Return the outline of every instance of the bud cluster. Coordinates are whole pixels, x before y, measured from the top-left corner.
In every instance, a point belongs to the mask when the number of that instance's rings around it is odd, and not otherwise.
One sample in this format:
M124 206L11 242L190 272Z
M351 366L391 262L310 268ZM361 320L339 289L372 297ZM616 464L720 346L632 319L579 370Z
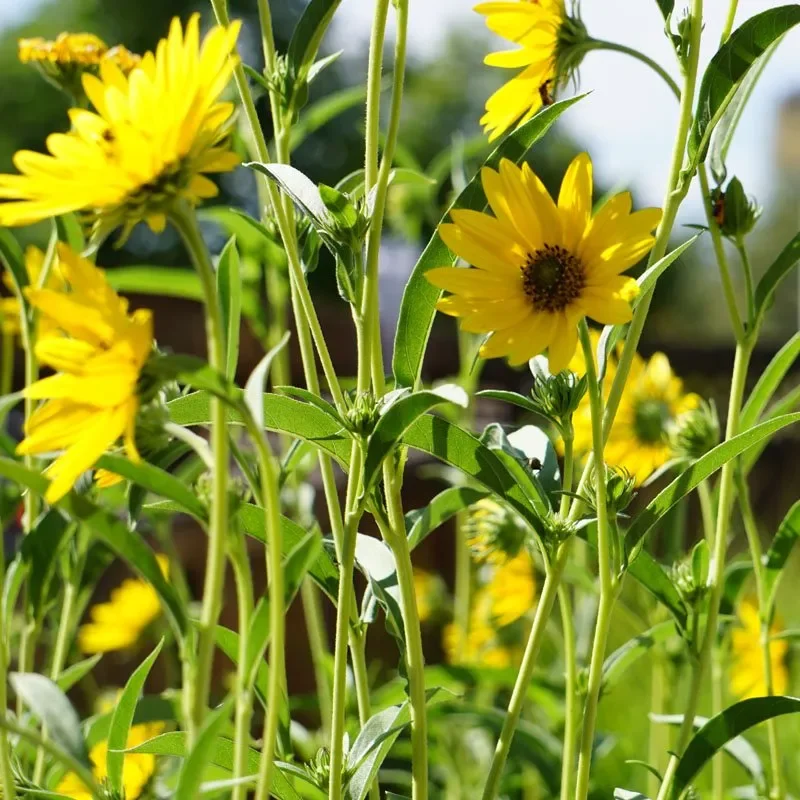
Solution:
M670 434L670 446L677 456L695 460L703 456L720 443L720 423L716 408L713 402L702 401L698 406L682 414L676 419Z

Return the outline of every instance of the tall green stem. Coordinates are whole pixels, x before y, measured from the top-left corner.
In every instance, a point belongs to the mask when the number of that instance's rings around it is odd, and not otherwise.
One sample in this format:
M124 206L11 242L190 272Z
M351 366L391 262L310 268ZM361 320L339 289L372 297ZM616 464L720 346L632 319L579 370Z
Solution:
M723 30L721 34L720 43L724 43L729 38L733 28L738 7L738 0L730 0L727 16L724 25Z
M402 603L402 611L406 643L405 659L409 686L409 703L411 711L412 778L412 800L428 800L428 769L427 718L424 661L420 622L413 579L413 571L400 494L400 483L395 467L387 460L384 464L383 473L388 515L388 530L385 525L382 532L395 557L398 581Z
M519 721L540 649L570 551L570 541L559 546L552 563L545 562L545 581L536 608L534 619L504 720L482 795L482 800L495 800L499 795L503 772L517 725Z
M767 697L774 695L774 680L770 647L770 623L771 611L767 589L762 546L758 527L751 503L749 487L741 471L737 471L736 480L738 488L737 494L749 548L753 570L759 607L760 625L760 642L765 685ZM771 781L770 796L771 800L782 800L784 796L783 776L781 765L780 744L778 736L776 720L772 718L767 721L767 726L771 768Z
M8 645L10 637L6 628L6 615L0 611L0 712L5 719L7 715L8 701ZM11 768L9 744L6 728L0 728L0 781L2 781L3 797L12 800L17 800L16 786ZM5 579L6 569L5 548L0 540L0 575Z
M618 591L617 579L612 554L614 532L609 524L604 457L603 414L602 396L596 372L593 349L587 324L583 319L579 327L579 335L585 358L592 424L594 464L595 502L597 518L597 544L600 590L600 598L590 665L579 754L575 797L579 800L585 800L588 796L590 772L596 720L602 681L602 671L613 608Z
M14 371L14 338L13 334L2 332L0 342L0 396L4 396L11 393L13 383ZM0 319L0 324L2 323L2 319Z
M734 494L734 475L737 468L735 459L726 463L721 470L718 506L712 555L707 585L709 594L706 627L699 656L693 667L689 698L685 707L683 721L674 753L670 759L657 800L667 800L681 753L685 749L693 730L693 723L699 702L702 686L716 638L723 587L724 569L729 524ZM732 379L725 439L729 440L739 432L740 415L752 345L747 343L737 345Z
M578 695L577 672L576 634L574 624L572 603L568 587L562 584L558 589L559 606L561 614L565 669L565 722L563 738L560 800L573 800L572 788L575 764L577 737L577 701Z
M650 710L653 715L666 713L666 683L667 657L657 645L653 650L651 674L651 691ZM651 720L649 730L648 753L648 763L657 769L667 750L666 730L663 724ZM659 779L654 775L649 778L650 786L649 791L652 796L659 791Z
M250 679L249 668L250 627L254 604L251 571L245 542L242 534L237 530L231 543L231 559L236 587L239 642L235 683L236 691L233 779L240 779L249 774L248 761L252 717L253 689ZM242 784L235 786L232 792L232 800L246 800L249 788Z
M208 536L208 548L201 615L198 625L198 644L188 721L190 738L195 738L207 712L216 635L215 631L221 610L226 556L226 540L228 525L228 442L226 409L222 399L212 397L210 402L211 432L211 445L214 462L212 473L212 492ZM172 215L172 221L181 236L198 273L203 290L205 306L208 360L212 369L221 374L225 371L225 335L218 301L214 268L203 240L194 213L189 209L182 209Z

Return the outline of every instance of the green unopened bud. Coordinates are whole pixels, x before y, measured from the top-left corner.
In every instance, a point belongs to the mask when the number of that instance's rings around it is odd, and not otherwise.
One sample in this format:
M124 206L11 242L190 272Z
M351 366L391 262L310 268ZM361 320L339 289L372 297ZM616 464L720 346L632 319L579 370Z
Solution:
M305 770L315 785L324 791L328 789L330 774L330 757L329 750L324 747L319 749L313 758L304 765Z
M606 489L606 498L608 513L614 518L628 507L636 494L634 477L623 468L606 465L605 473ZM591 494L586 497L586 502L596 510L596 493L595 488L598 474L595 469L592 474L592 487Z
M677 456L695 460L701 457L720 443L720 424L716 408L713 402L702 401L700 405L680 415L675 421L674 426L670 434L670 445Z
M712 193L712 211L714 218L722 233L727 237L733 239L738 239L749 233L755 225L761 213L761 208L747 196L741 183L738 178L734 177L730 181L726 189L717 188Z
M529 539L529 531L516 514L488 497L477 502L470 508L464 527L468 545L475 560L501 563L518 555Z
M549 372L547 360L541 356L531 360L530 367L535 382L531 391L531 399L540 414L561 428L570 419L579 405L587 390L587 380L585 376L580 377L567 369L554 375Z
M695 609L705 596L707 591L706 583L708 567L708 552L706 547L705 552L697 547L689 557L673 565L671 572L672 581L684 601L690 608Z
M354 249L361 249L370 223L369 216L366 212L366 205L364 201L357 202L353 200L346 194L334 188L320 183L319 188L320 196L329 214L330 220L330 234L338 242Z
M543 526L545 531L543 538L545 545L553 551L559 547L564 542L573 536L577 529L575 524L559 514L553 511L549 511L542 519Z
M671 36L677 54L679 59L682 64L686 63L691 45L693 24L693 17L688 10L683 17L677 22L677 34Z
M159 452L165 448L170 442L170 436L165 430L165 426L170 420L169 414L164 397L160 396L149 403L140 407L136 420L135 438L137 449L145 456Z
M379 407L372 392L364 392L357 395L352 402L350 409L346 412L346 417L349 429L354 433L363 437L369 436L372 432L379 416Z

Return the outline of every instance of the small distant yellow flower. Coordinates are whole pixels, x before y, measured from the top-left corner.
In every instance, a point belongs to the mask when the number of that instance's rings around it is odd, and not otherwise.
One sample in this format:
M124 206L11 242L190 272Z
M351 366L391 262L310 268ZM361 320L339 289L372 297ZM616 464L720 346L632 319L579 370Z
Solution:
M682 381L673 372L666 356L662 353L656 353L647 361L637 354L634 358L616 417L608 438L605 450L606 463L629 473L637 485L641 484L657 469L675 456L669 440L669 434L678 417L701 404L699 395L684 392ZM574 443L576 452L589 452L593 446L589 400L585 396L573 419L575 435ZM610 357L604 384L604 393L609 393L616 369L614 360Z
M141 797L151 780L156 770L156 756L151 754L142 754L137 753L124 755L122 780L125 800L136 800ZM93 800L93 795L75 773L69 773L59 782L56 792L76 800ZM131 726L127 743L127 749L133 748L161 734L164 728L163 723L147 723ZM101 784L108 776L107 768L108 744L104 741L91 748L89 755L94 775Z
M490 97L486 104L486 112L481 120L491 142L516 124L526 122L545 104L552 103L552 93L557 83L564 80L577 67L581 57L580 50L573 46L586 39L585 27L578 17L568 15L564 0L490 0L475 7L476 11L485 16L487 27L496 34L518 45L519 49L491 53L485 59L486 65L509 69L525 68Z
M19 335L20 331L19 304L15 297L5 297L0 300L0 310L2 331L9 335ZM24 262L30 286L37 286L44 265L45 255L41 250L33 246L26 248ZM49 272L45 288L51 289L55 291L64 291L65 284L57 257ZM40 320L38 334L40 338L54 331L52 323L47 318ZM3 282L9 291L13 291L13 284L7 271L3 276Z
M27 293L30 303L39 310L41 319L64 333L38 338L35 349L39 362L57 371L55 375L39 380L25 389L26 397L47 401L32 414L25 428L26 437L16 449L19 454L40 455L64 451L46 470L51 482L45 496L48 502L55 503L70 490L83 472L91 468L102 454L122 436L130 459L139 459L134 439L135 422L140 403L137 390L140 373L152 349L152 313L147 310L138 310L129 315L127 300L119 297L109 285L103 272L62 244L58 251L62 274L71 288L70 292L30 288Z
M494 569L492 576L486 587L486 591L491 599L491 612L495 624L501 627L509 625L522 617L534 608L536 596L536 582L533 562L527 551L523 550L517 555Z
M86 654L94 654L127 649L133 646L140 638L145 629L161 614L161 604L155 589L146 581L137 578L126 580L112 592L108 602L97 604L90 609L90 622L80 627L78 641L81 651ZM167 576L168 560L164 555L158 555L157 559L163 574Z
M733 629L731 641L733 659L731 667L730 687L732 694L742 699L766 696L768 692L761 643L761 622L757 603L751 598L747 598L739 604L737 612L739 626ZM778 695L786 694L789 682L789 674L786 662L790 644L785 640L773 639L769 645L773 690L773 694ZM770 629L770 635L778 634L784 628L776 616Z
M434 617L441 607L444 593L444 588L442 580L439 576L429 571L414 567L413 572L413 579L419 617L421 622L426 622Z
M652 233L662 217L660 209L647 209L631 214L631 194L622 192L609 200L596 215L592 215L592 162L586 153L576 157L564 176L557 205L527 163L520 168L509 160L502 160L498 171L486 167L481 172L483 187L494 215L470 210L452 210L452 222L439 227L441 238L454 253L473 266L469 269L446 267L431 269L425 275L436 286L453 294L440 300L436 308L449 315L461 318L461 329L475 333L492 333L479 352L485 358L506 356L510 364L519 366L548 348L551 371L558 372L567 367L577 348L577 325L586 316L604 324L623 324L631 320L630 298L637 288L634 280L621 274L647 254L655 243Z
M194 14L183 31L178 19L174 19L168 37L160 42L155 53L147 53L128 74L110 57L100 60L99 74L83 73L82 86L95 111L78 108L69 110L72 129L67 133L54 133L47 140L49 155L21 150L13 158L20 175L0 175L0 197L8 201L0 205L0 225L24 225L71 211L89 211L107 231L124 224L123 237L139 221L146 220L154 232L164 230L167 214L179 199L194 205L219 193L217 187L205 174L232 170L240 161L229 149L228 142L234 105L217 100L229 81L235 63L234 50L240 23L214 27L200 45L198 14Z
M473 607L469 621L469 630L465 632L456 622L446 626L443 632L443 645L447 662L454 665L485 667L502 669L511 666L515 655L509 647L498 641L495 627L492 623L491 614L492 598L485 592L480 590L473 599Z

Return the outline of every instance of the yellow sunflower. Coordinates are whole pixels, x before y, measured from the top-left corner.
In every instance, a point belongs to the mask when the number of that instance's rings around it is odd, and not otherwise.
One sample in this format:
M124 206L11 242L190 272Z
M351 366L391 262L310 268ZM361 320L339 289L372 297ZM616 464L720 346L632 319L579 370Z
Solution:
M481 174L484 191L494 215L465 209L451 211L452 222L441 225L439 231L444 242L457 255L473 266L469 269L445 267L429 270L426 277L436 286L452 293L436 305L443 313L462 318L461 329L475 333L492 333L479 352L484 359L505 356L512 365L520 365L549 348L550 369L555 373L567 367L577 347L577 324L585 316L604 324L622 324L631 320L630 301L639 289L634 280L621 274L644 257L654 245L652 233L661 219L660 209L646 209L631 214L631 194L621 193L608 200L596 215L592 215L592 163L587 153L575 157L564 176L557 205L527 163L520 168L508 159L500 162L499 171L484 167Z
M518 554L525 543L527 536L526 530L513 513L491 498L485 498L470 506L464 526L468 545L475 561L480 562L484 561L497 565L501 565Z
M50 68L87 67L97 66L107 59L113 61L124 72L128 72L141 61L140 57L120 45L111 48L98 36L88 33L61 33L55 40L49 41L39 37L20 39L18 43L18 56L21 63L33 63L43 67L48 72Z
M443 645L447 662L454 665L496 668L505 668L512 665L515 654L512 649L498 640L496 628L492 621L492 598L484 591L479 591L473 599L473 608L470 614L469 628L466 632L456 622L446 626L443 633Z
M113 590L107 602L94 605L90 610L90 622L81 626L78 635L78 641L81 651L86 654L94 654L127 649L135 645L144 631L161 613L161 603L155 590L147 581L137 578L123 581L119 587ZM156 557L162 572L166 576L168 572L168 559L159 553Z
M156 756L151 754L134 753L124 755L122 780L125 800L139 800L156 771ZM74 773L69 773L59 782L56 792L74 800L93 800L94 795ZM129 733L126 749L131 749L161 734L164 728L163 723L146 723L132 726ZM107 767L108 746L105 740L92 747L89 756L92 766L92 771L98 782L103 783L108 776Z
M3 332L9 335L16 335L20 333L19 303L15 297L5 297L0 300L0 324ZM41 250L33 246L29 246L25 252L24 263L30 286L37 286L44 266L45 256ZM66 287L57 257L48 272L45 288L57 291L63 291ZM39 322L38 331L39 338L46 336L55 331L53 324L46 317ZM3 283L9 290L13 292L13 284L7 271L3 276Z
M440 610L445 599L445 588L441 577L429 571L414 566L413 573L414 590L417 601L418 614L421 622L427 622L433 619Z
M631 475L636 485L640 485L656 470L675 456L669 437L671 430L682 415L700 405L699 395L684 392L682 381L673 372L666 356L662 353L656 353L647 361L635 354L616 416L607 441L604 454L607 464L622 469ZM592 448L592 434L590 406L586 396L573 417L575 450L579 453L588 453ZM616 370L615 361L610 357L604 384L604 394L608 395Z
M217 101L229 80L234 66L233 52L240 24L213 28L199 45L199 15L194 14L183 32L179 19L173 20L168 37L160 42L155 53L147 53L127 75L111 58L100 61L99 75L82 74L83 88L95 110L70 109L71 131L53 134L47 140L49 155L21 150L13 158L20 175L0 175L0 197L8 201L0 205L0 225L23 225L66 212L84 210L94 215L107 230L125 224L124 236L138 222L145 219L154 231L164 230L167 214L179 199L195 204L218 193L216 185L204 174L232 170L240 161L227 147L234 104Z
M491 599L492 616L495 624L501 627L509 625L518 620L534 608L536 596L536 582L533 562L527 551L523 550L517 555L494 569L492 576L486 586L486 591Z
M737 612L739 626L733 629L731 640L733 659L731 667L730 689L733 694L741 699L766 696L767 688L763 655L761 647L761 624L758 606L753 598L745 598L739 605ZM769 645L769 651L774 695L786 695L789 682L789 673L786 661L789 650L789 643L784 639L773 639ZM770 635L774 636L784 630L780 621L776 616L770 629Z
M62 274L71 288L69 293L47 289L27 289L27 295L32 305L39 310L41 319L64 333L38 339L35 350L40 362L58 372L25 388L26 397L47 401L32 414L25 428L26 437L16 449L19 454L41 455L64 451L47 469L51 482L45 496L48 502L55 503L70 490L83 472L91 468L102 454L122 436L130 458L139 459L134 439L135 422L139 406L137 385L141 371L152 349L152 313L145 309L128 314L127 300L119 297L109 285L102 271L61 244L58 251Z
M568 15L563 0L492 0L478 5L474 10L485 16L487 27L497 35L518 45L518 49L491 53L484 58L486 65L509 69L523 69L519 74L507 82L489 98L481 122L492 141L517 124L522 124L532 117L541 106L552 102L551 93L557 83L577 67L580 56L573 46L586 38L585 28L579 19Z

